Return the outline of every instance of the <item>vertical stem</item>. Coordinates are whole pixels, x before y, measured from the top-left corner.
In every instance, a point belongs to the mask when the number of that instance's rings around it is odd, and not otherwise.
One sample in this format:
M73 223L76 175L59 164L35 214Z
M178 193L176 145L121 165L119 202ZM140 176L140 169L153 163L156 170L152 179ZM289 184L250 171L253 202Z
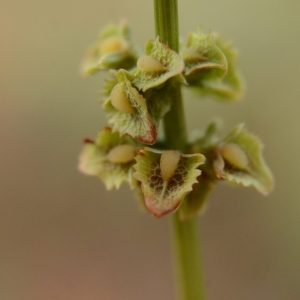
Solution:
M172 86L169 90L171 95L172 102L171 109L165 116L163 120L164 122L164 130L165 142L169 149L173 149L180 150L184 153L187 144L187 140L186 125L183 105L182 100L181 86L178 83L176 86Z
M177 276L177 288L180 296L179 300L205 300L204 279L202 272L202 265L201 256L197 231L197 219L185 221L180 221L178 213L171 215L171 220L174 254L175 271ZM187 141L186 125L183 107L181 91L180 85L169 87L172 95L172 106L170 112L165 115L164 122L164 126L165 140L168 148L184 151ZM159 36L161 41L169 45L170 48L178 52L179 43L178 20L178 13L177 0L154 0L156 34Z
M170 88L172 95L172 104L170 112L168 112L164 118L164 128L166 144L172 149L184 150L186 145L187 138L185 118L180 85ZM178 14L177 0L154 0L155 22L156 30L156 34L160 37L160 41L166 43L172 49L178 53L179 46Z
M197 218L185 221L181 221L177 213L172 216L172 232L175 266L175 271L178 283L177 290L180 300L205 300L205 290L204 277L202 269L201 252L201 248L199 243Z
M178 18L178 9L177 0L154 0L155 22L156 34L160 36L160 40L168 44L170 48L177 52L178 52L179 48L179 41Z

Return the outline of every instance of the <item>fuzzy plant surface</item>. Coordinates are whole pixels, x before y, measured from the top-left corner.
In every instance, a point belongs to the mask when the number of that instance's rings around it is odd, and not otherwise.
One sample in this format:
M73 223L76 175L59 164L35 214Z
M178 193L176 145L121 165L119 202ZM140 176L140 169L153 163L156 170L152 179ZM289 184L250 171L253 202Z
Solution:
M109 75L103 86L102 105L107 114L108 126L100 130L95 140L86 139L79 160L79 170L86 175L99 177L108 189L118 188L125 182L133 189L144 209L157 218L171 214L175 273L177 278L178 300L207 300L202 268L200 243L198 239L196 216L202 213L207 204L209 196L215 185L222 181L247 187L251 186L264 195L268 195L273 188L273 176L263 157L263 145L259 138L246 129L245 124L238 124L225 136L220 136L220 127L218 122L212 121L197 134L190 135L186 132L186 128L181 91L181 86L191 90L201 98L208 97L224 103L232 103L240 100L244 93L243 79L237 67L237 53L228 42L213 32L204 33L201 28L189 34L184 44L179 48L177 0L154 0L156 38L147 40L144 52L140 53L132 38L131 31L126 21L110 25L102 30L94 44L88 49L81 66L82 75L86 77L105 70ZM158 135L160 123L163 123L163 135Z

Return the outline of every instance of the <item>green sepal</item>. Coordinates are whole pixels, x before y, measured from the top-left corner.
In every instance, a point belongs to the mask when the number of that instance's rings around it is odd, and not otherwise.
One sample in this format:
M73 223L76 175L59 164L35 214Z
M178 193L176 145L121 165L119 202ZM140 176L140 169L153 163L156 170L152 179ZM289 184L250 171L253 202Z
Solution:
M87 51L81 66L81 72L83 76L89 76L101 70L108 69L120 69L118 68L130 69L134 67L136 63L138 54L131 37L131 33L129 28L126 22L123 20L117 25L113 24L106 27L100 34L97 40Z
M114 187L118 189L123 182L128 182L132 189L136 186L137 182L132 175L133 171L132 167L135 162L134 159L126 163L112 163L108 158L108 153L117 146L124 145L130 145L137 149L139 148L139 145L129 136L120 137L118 133L113 133L110 128L106 127L98 134L96 141L86 140L82 151L80 155L78 168L84 175L97 176L102 179L108 190L110 190Z
M149 212L158 218L177 210L187 193L192 190L192 185L197 182L196 178L202 173L197 167L205 162L205 157L200 154L180 154L180 159L177 167L172 177L166 182L162 177L160 166L160 161L163 151L147 148L143 148L137 151L136 162L134 168L136 171L133 175L136 179L140 181L144 196L145 205Z
M212 191L212 190L215 185L215 181L208 177L202 172L201 176L197 178L198 182L193 186L193 190L186 196L179 209L178 214L179 212L179 217L182 221L196 217L198 214L202 214L206 209L207 204L208 200L208 197Z
M159 41L159 36L155 41L151 39L147 41L145 50L145 54L158 61L166 69L162 72L147 72L143 70L137 69L133 81L134 85L140 90L145 91L151 88L159 87L165 83L168 79L173 77L177 78L179 82L185 82L181 76L176 77L181 74L184 68L184 63L180 55L171 49L165 44Z
M189 143L190 153L196 153L200 152L203 153L202 151L213 146L220 140L218 136L216 135L219 133L221 126L222 128L222 123L220 119L216 118L210 122L203 131L196 131L192 132L191 136L191 140Z
M261 193L265 195L269 194L273 188L274 183L273 176L263 157L262 152L263 146L260 140L254 135L250 133L245 129L243 123L235 127L230 134L216 147L215 157L213 163L216 174L218 178L227 180L234 183L240 184L244 186L253 186ZM227 158L228 154L225 157L224 150L229 144L229 149L232 148L237 155L233 156L229 159ZM238 151L236 151L234 147L238 147ZM237 159L237 163L233 161Z
M196 131L192 133L189 144L188 149L188 153L202 153L206 157L206 161L205 165L201 166L202 175L197 178L198 182L193 186L193 190L186 196L180 207L178 212L181 220L185 220L193 218L197 215L205 212L207 206L208 198L214 187L217 181L216 176L211 164L212 159L212 150L215 146L220 140L217 135L220 129L222 122L218 119L214 119L209 123L203 131Z
M139 181L137 185L134 189L134 197L136 201L139 211L144 212L146 212L147 211L144 200L144 195L141 186L140 182Z
M105 79L105 84L103 86L103 90L100 92L101 94L106 96L109 97L114 87L118 82L118 71L112 69L107 72L110 74L110 78L109 79ZM101 102L104 102L102 99Z
M205 36L200 28L198 34L190 33L188 39L187 43L184 49L182 50L181 55L183 57L185 64L185 75L189 82L191 83L204 80L210 78L215 80L224 77L227 73L228 69L226 56L220 49L217 45L214 38L212 33L210 32Z
M132 56L131 55L130 57L126 50L126 52L120 52L122 51L104 55L99 59L98 66L99 70L118 69L122 68L128 70L135 66L136 61L136 57Z
M133 75L123 70L119 70L117 77L118 81L116 82L113 78L111 82L107 82L105 94L109 93L113 87L113 83L124 83L124 91L135 111L134 113L125 113L117 109L112 105L110 97L104 101L103 107L108 113L108 121L113 127L113 131L118 131L122 135L128 134L138 141L150 145L154 144L157 139L157 132L160 120L170 109L171 98L168 95L168 89L160 90L150 90L145 93L140 92L132 85Z

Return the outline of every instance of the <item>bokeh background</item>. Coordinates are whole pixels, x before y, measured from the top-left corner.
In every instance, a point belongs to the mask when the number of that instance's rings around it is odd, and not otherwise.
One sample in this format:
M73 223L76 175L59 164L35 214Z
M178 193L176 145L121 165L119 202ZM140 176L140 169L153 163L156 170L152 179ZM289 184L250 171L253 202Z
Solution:
M107 192L99 179L85 177L78 173L76 165L84 136L94 138L96 134L107 122L98 100L104 75L98 75L87 80L80 79L78 67L87 46L93 42L100 28L111 22L117 22L122 18L128 19L136 39L142 50L146 39L155 37L152 1L81 0L0 0L0 96L0 134L1 138L0 185L0 300L174 300L168 216L159 220L139 211L132 194L126 186L117 191ZM300 300L300 163L299 159L300 141L300 60L300 2L296 0L226 0L185 0L179 0L180 29L182 38L202 25L203 29L220 32L240 50L240 67L247 82L247 95L242 102L226 105L210 100L198 100L186 94L185 107L189 129L201 128L212 118L219 115L224 121L223 136L237 123L245 122L250 131L257 133L266 145L264 154L276 178L276 188L270 196L264 198L253 189L233 188L220 184L211 197L206 214L200 218L208 290L211 300Z

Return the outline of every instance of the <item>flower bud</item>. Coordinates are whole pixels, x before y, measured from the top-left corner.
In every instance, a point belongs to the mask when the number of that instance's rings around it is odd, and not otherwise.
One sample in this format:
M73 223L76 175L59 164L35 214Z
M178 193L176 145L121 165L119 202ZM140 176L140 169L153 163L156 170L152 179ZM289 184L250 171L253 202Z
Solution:
M100 51L103 56L103 54L107 54L109 53L124 50L122 49L126 48L126 44L125 40L115 36L113 36L106 39L101 43L100 47Z
M118 164L125 164L133 160L135 155L135 149L132 145L126 144L122 145L120 145L115 147L110 150L107 156L107 158L110 162Z
M166 68L156 59L150 56L146 55L143 55L138 58L137 65L138 69L147 73L162 73L166 71Z
M236 144L232 143L228 143L224 145L221 150L221 154L224 159L233 166L239 169L246 169L248 165L248 160L247 156L243 150Z
M108 26L101 31L100 35L93 45L87 51L81 66L81 72L83 76L89 76L101 70L118 69L129 69L133 68L136 64L137 58L137 51L135 46L131 38L131 33L129 28L126 22L122 21L117 25L112 25Z
M186 82L181 74L184 69L184 64L183 60L180 55L171 49L165 44L160 42L158 37L155 41L151 40L147 41L145 49L145 54L139 57L137 63L137 69L134 75L133 81L132 81L135 87L144 92L152 88L158 88L164 84L168 79L174 78L174 81L184 83L182 82Z
M178 151L171 150L167 150L163 152L160 159L160 166L162 178L166 181L170 181L169 180L174 174L178 166L178 164L180 159L180 155Z
M135 113L135 109L133 108L129 99L126 95L124 89L124 83L118 83L113 89L110 96L111 102L112 105L118 110L124 113L131 113L131 114Z

